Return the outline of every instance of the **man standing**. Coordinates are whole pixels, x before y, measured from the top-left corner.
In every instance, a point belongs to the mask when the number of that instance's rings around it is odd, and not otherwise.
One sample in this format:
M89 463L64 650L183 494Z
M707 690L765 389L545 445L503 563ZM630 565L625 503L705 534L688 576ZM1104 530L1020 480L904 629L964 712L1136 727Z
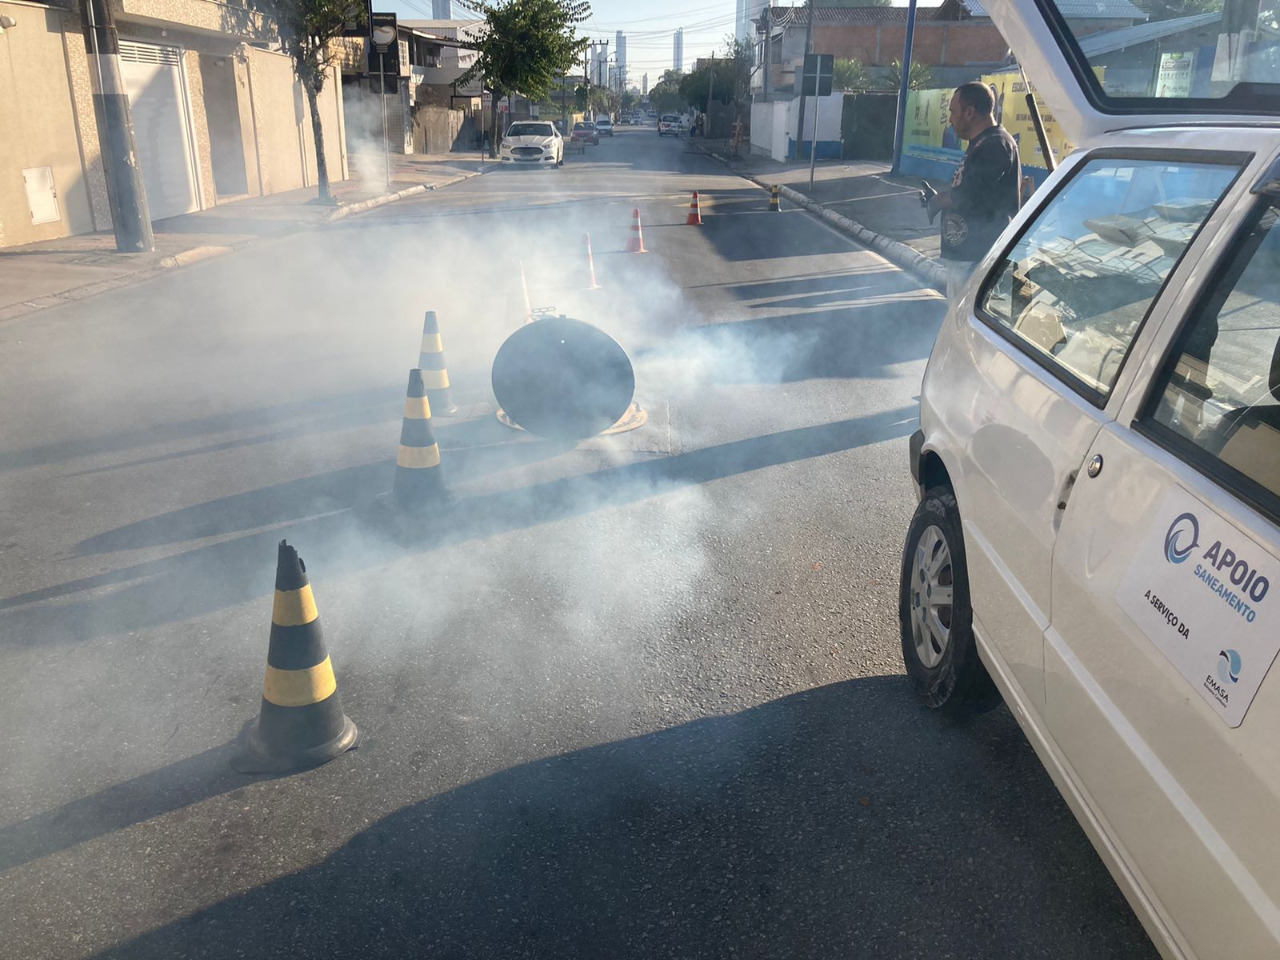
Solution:
M920 194L931 218L941 210L941 254L947 270L947 295L953 302L978 261L986 254L995 240L1016 214L1020 205L1021 172L1017 142L994 120L995 101L989 88L976 80L958 87L951 98L949 120L957 135L969 143L965 154L954 175L949 192L932 195Z

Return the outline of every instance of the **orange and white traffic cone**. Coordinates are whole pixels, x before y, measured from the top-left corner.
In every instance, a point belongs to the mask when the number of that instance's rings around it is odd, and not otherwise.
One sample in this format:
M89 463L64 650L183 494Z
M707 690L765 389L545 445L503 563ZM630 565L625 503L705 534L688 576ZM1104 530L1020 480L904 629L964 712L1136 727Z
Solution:
M629 236L625 250L628 253L647 253L643 243L640 215L638 208L633 208L632 222Z
M590 236L589 232L583 234L586 255L587 267L587 285L585 289L590 290L599 290L600 286L597 281L595 271Z
M695 190L692 195L692 200L689 213L686 220L686 225L703 225L699 205L699 194Z

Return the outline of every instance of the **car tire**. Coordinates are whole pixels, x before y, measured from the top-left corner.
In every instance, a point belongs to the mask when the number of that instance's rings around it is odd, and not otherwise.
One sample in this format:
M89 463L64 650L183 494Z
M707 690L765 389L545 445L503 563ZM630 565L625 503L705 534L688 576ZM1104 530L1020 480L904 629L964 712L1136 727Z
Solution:
M956 718L987 710L999 703L999 693L978 656L972 628L972 612L964 542L958 506L953 492L945 486L927 490L908 528L900 572L900 628L904 664L915 696L921 704Z

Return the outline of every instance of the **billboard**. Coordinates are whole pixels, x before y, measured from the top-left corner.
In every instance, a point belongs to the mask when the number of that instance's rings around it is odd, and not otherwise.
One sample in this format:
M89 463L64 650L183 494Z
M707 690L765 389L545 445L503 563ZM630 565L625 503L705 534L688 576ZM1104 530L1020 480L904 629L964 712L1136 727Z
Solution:
M949 122L949 106L954 88L909 90L903 139L903 170L925 176L948 178L963 156L967 143L957 137ZM979 79L991 88L996 102L995 113L997 121L1011 134L1019 145L1020 158L1026 174L1040 180L1048 173L1038 138L1025 101L1026 86L1018 72L1003 72L984 76ZM1037 97L1049 144L1056 158L1060 159L1075 148L1066 139L1053 116Z

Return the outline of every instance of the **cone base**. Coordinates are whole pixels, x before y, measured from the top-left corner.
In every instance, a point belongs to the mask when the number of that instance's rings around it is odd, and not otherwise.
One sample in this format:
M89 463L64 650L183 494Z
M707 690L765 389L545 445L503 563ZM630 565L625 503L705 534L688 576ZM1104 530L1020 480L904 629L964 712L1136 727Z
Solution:
M255 718L249 725L244 733L241 748L232 758L231 766L240 773L279 773L307 769L322 765L357 746L359 735L357 727L348 717L344 716L343 730L329 742L317 746L283 754L272 754L259 733L259 720Z
M646 412L637 403L633 401L624 415L608 429L600 432L597 436L606 436L630 431L638 428L647 423L648 417ZM497 420L505 426L518 431L524 431L523 427L511 420L504 410L499 408L495 415Z

